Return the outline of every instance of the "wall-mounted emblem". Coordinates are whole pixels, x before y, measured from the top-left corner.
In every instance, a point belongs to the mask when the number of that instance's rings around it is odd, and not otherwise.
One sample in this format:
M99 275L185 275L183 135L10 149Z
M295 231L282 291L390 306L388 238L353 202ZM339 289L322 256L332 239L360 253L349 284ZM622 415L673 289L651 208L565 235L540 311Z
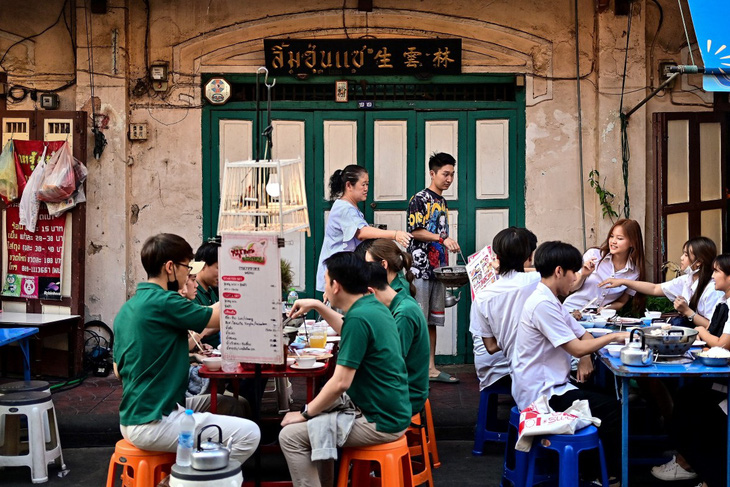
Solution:
M204 93L205 97L210 103L218 105L223 104L231 97L231 86L224 78L213 78L207 82L204 89Z

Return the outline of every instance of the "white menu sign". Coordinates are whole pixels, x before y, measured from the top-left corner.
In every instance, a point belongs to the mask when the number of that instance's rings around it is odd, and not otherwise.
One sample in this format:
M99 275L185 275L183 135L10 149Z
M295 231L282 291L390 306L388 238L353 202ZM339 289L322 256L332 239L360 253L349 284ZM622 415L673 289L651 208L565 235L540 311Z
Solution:
M223 234L219 257L219 293L221 304L221 327L222 355L225 360L235 360L241 362L267 364L284 364L284 354L282 328L280 259L276 236L264 236L255 233L245 234Z

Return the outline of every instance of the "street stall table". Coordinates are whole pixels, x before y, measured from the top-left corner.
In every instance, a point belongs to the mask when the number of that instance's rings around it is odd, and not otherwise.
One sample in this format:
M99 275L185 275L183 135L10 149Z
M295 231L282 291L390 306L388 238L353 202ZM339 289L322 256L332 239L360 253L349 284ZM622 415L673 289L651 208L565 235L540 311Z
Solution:
M691 378L708 377L725 379L728 383L728 399L730 404L730 366L714 367L708 367L695 360L689 363L654 363L648 366L627 366L622 364L620 358L610 356L605 349L601 349L597 354L601 361L621 382L621 405L622 423L621 438L622 460L622 485L625 487L629 485L628 467L629 439L629 383L631 379L644 378L675 378L680 377ZM728 436L727 461L730 466L730 419L728 425ZM727 486L730 487L730 469L728 469Z
M78 375L82 370L83 346L82 316L77 315L42 313L31 313L9 312L0 312L0 328L18 328L31 327L38 328L38 335L41 339L45 337L66 333L68 342L68 368L62 372L70 377ZM33 350L34 362L44 362L42 340L38 340L34 345Z
M296 377L303 377L307 379L307 402L311 401L314 397L315 393L315 379L327 375L331 366L332 360L328 359L323 367L308 369L295 369L285 364L279 365L260 365L260 377L263 379L285 377L291 378ZM252 364L240 363L235 372L225 372L222 370L214 371L210 371L203 365L199 370L199 377L211 379L211 386L210 390L211 398L211 412L216 414L217 408L218 381L226 379L245 379L256 378L256 365ZM233 384L237 384L236 380Z
M39 329L35 327L24 327L22 328L0 328L0 347L16 342L18 343L24 358L24 381L30 381L30 368L29 343L29 337L38 333Z

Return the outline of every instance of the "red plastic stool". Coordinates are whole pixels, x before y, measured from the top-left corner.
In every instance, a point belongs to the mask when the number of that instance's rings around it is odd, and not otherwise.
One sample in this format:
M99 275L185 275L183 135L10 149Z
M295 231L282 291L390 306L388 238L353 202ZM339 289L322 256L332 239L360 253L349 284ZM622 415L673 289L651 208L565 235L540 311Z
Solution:
M413 472L412 476L414 485L420 485L424 483L428 483L429 487L433 487L434 484L429 456L428 443L425 430L427 428L422 423L421 414L417 414L412 417L410 426L405 433L408 443L411 460L411 464ZM422 461L415 461L413 457L420 457Z
M377 482L381 485L392 487L413 487L412 471L408 446L404 435L394 442L377 445L344 448L339 468L338 487L347 487L351 463L353 464L351 485L361 487ZM380 468L380 478L370 477L371 467L371 462L376 462Z
M431 455L432 467L435 469L441 467L436 443L435 432L429 399L426 399L424 407L424 411L426 418L426 432L428 448Z
M115 483L115 470L118 465L122 465L122 487L155 487L165 476L169 475L171 466L176 462L176 453L149 451L139 449L123 438L116 443L115 451L111 458L109 465L106 487L113 487Z

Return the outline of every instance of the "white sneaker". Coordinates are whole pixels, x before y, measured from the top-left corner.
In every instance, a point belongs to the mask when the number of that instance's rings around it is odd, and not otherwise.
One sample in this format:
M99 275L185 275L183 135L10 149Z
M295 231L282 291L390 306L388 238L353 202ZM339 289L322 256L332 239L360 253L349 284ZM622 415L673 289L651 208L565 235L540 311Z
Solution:
M665 481L688 480L697 478L697 474L694 472L686 470L679 465L676 461L676 456L673 456L671 461L663 465L652 467L651 474L658 479Z

